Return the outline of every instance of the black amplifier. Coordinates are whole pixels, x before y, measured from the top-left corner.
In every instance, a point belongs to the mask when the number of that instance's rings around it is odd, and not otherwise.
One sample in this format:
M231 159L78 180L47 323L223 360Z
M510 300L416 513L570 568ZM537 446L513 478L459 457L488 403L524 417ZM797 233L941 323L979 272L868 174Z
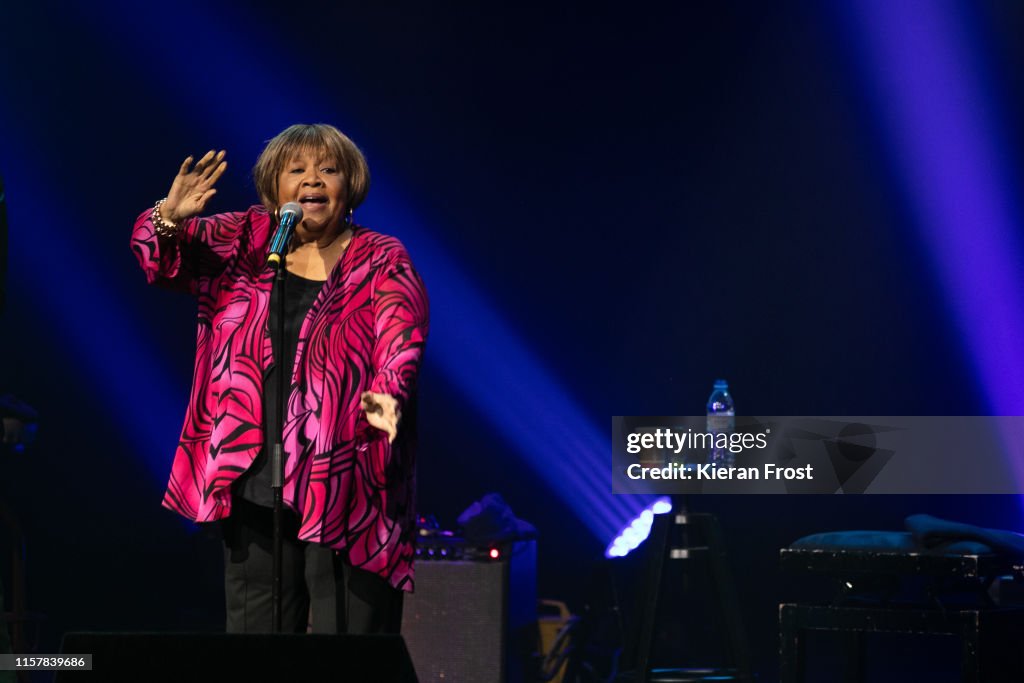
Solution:
M474 543L442 533L419 537L415 570L415 592L404 598L402 633L420 680L477 683L520 683L534 678L530 672L532 656L538 648L536 574L536 542L532 540Z

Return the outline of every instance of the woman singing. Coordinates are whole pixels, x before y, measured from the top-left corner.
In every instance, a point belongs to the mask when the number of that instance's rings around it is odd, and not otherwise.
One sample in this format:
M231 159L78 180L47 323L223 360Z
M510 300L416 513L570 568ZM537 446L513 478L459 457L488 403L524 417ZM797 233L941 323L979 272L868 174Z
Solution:
M368 194L369 174L365 159L353 142L331 125L293 125L268 142L252 172L262 204L243 211L200 217L225 169L224 152L211 151L194 163L190 156L182 164L166 197L135 222L131 246L149 282L187 290L198 298L198 332L193 386L163 505L196 522L223 521L228 632L271 631L272 501L268 446L281 438L284 455L283 631L305 631L310 611L314 632L398 633L403 594L413 586L415 385L428 330L428 303L423 284L400 241L353 224L353 212ZM304 211L286 256L283 292L274 285L274 271L265 265L279 207L297 201ZM286 372L283 415L277 413L277 377ZM283 344L270 331L276 329L280 296L284 297Z

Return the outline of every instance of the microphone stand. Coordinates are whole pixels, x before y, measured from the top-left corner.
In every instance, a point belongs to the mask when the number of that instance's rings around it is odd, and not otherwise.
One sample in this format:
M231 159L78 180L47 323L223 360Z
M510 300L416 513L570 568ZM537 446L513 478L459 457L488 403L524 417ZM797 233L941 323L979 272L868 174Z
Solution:
M282 633L282 584L283 532L282 528L284 463L283 450L283 436L285 396L289 382L290 368L286 368L284 363L285 293L285 263L277 262L274 287L278 294L276 323L271 333L275 336L278 356L275 360L277 371L275 380L277 390L275 412L275 440L270 449L272 475L271 485L273 500L273 546L272 577L272 633Z
M300 203L290 201L278 209L279 224L270 244L267 264L275 270L275 280L271 295L276 290L278 295L276 324L272 334L277 343L277 356L274 360L277 371L276 384L275 427L272 431L275 439L270 451L271 485L273 501L272 620L272 633L280 633L282 629L282 578L283 536L282 532L284 463L283 440L285 396L290 382L291 367L286 367L284 362L285 298L285 278L286 256L295 225L301 221L303 212Z

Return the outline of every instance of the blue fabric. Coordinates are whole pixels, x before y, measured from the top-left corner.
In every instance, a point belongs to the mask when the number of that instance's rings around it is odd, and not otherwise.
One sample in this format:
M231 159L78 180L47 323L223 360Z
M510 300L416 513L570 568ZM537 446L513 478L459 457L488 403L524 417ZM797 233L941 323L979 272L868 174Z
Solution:
M987 545L972 541L950 540L930 546L923 545L911 532L856 530L852 531L826 532L803 537L791 544L790 548L813 550L854 551L867 551L901 553L923 552L938 554L990 554L993 550Z
M940 519L929 515L919 514L905 518L905 526L910 531L918 545L931 550L942 549L949 553L948 548L966 542L975 542L986 546L996 553L1024 559L1024 535L1010 531L991 529Z
M794 548L822 550L867 550L897 552L911 552L916 550L911 534L906 532L875 531L862 530L858 531L843 531L819 533L800 538L789 547Z
M510 508L499 493L488 493L479 501L472 503L459 517L457 521L466 539L472 542L487 543L497 541L530 539L536 537L536 528L531 524L515 517Z

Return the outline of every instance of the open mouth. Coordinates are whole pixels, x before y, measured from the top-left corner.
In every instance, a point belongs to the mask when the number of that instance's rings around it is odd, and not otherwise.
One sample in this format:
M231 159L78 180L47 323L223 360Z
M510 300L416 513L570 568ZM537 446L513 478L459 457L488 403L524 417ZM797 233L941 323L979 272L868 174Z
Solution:
M327 197L318 195L308 195L300 198L299 203L305 207L311 207L325 205L328 203Z

